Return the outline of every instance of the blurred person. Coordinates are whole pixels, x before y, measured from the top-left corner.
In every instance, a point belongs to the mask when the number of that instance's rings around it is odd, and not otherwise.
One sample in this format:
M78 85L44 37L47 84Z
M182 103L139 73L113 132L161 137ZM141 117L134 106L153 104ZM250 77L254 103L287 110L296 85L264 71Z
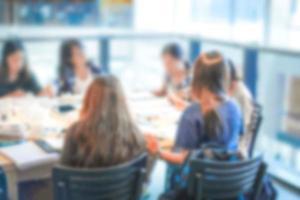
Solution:
M184 60L184 55L183 50L177 43L172 43L165 46L162 52L162 59L166 75L165 76L162 86L157 90L153 92L157 96L167 96L170 101L179 109L184 109L188 104L188 100L190 99L189 88L191 79L190 74L190 66L188 62Z
M176 140L173 150L165 150L160 147L158 140L154 137L152 139L148 139L147 148L152 154L156 155L169 163L169 169L173 166L181 166L185 161L191 151L199 149L202 145L213 144L229 150L236 150L238 146L239 137L242 124L242 117L238 105L226 95L225 79L226 73L226 65L223 57L219 52L211 51L213 52L203 53L196 61L193 71L192 90L192 94L195 101L187 108L185 110L181 117L177 130ZM182 185L183 180L178 180Z
M90 62L88 62L81 43L77 40L72 39L64 42L61 46L60 52L59 75L58 93L61 94L66 93L79 94L83 94L87 89L96 76L101 74L101 69L96 67Z
M20 40L7 40L4 44L2 54L2 58L0 72L0 97L22 97L29 93L36 95L44 95L51 96L51 92L47 89L43 90L42 89L35 76L29 69L27 62L26 53L22 43Z
M96 78L90 86L85 96L81 112L80 119L70 127L67 133L61 159L61 163L66 166L82 168L94 168L111 166L126 162L138 156L146 151L144 137L136 126L131 117L127 106L125 97L119 82L114 76L101 76Z
M229 59L228 61L229 71L229 85L228 92L229 96L230 96L236 100L239 105L242 112L243 117L243 121L244 133L241 138L240 145L240 150L246 157L250 143L251 137L252 136L247 133L248 128L251 124L251 120L252 114L254 110L254 101L251 93L245 84L239 76L236 67L233 62L233 61Z

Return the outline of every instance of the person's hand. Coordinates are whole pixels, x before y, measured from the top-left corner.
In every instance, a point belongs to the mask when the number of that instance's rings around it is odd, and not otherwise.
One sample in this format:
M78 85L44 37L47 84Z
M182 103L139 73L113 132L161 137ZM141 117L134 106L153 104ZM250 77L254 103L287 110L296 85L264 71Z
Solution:
M147 150L148 150L150 154L156 155L159 151L159 149L160 149L158 140L154 135L150 134L145 134L145 137L147 146Z
M49 86L45 87L39 95L39 96L54 97L55 95L55 93L53 87L51 85L47 85Z
M176 107L176 109L180 110L184 110L186 107L187 106L185 101L178 96L177 94L173 93L169 93L167 97L170 102L170 103Z

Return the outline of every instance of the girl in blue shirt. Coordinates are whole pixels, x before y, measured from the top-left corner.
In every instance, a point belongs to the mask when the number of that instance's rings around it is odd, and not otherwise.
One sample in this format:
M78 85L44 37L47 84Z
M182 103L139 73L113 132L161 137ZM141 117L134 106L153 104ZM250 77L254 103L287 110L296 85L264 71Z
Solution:
M182 165L191 151L197 149L201 148L202 145L212 143L225 148L233 150L237 148L242 125L242 117L239 108L235 102L227 97L225 91L225 83L226 65L223 56L217 52L207 52L209 53L204 53L196 60L193 73L192 87L191 90L195 102L190 105L184 112L180 120L176 138L175 146L173 150L166 150L160 149L159 144L156 139L152 138L152 140L148 138L148 148L151 153L157 155L162 159L172 164Z

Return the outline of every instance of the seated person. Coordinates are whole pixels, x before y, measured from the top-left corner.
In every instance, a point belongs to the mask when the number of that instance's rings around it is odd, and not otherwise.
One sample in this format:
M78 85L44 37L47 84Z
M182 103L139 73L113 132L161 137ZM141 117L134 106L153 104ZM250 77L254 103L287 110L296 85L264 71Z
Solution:
M226 96L225 79L226 69L226 65L222 55L217 52L209 52L207 53L203 53L196 61L194 68L192 84L192 94L195 101L184 112L181 117L177 131L175 146L173 150L167 150L161 149L157 140L153 137L151 142L147 143L148 151L171 164L182 165L191 151L201 148L201 145L213 143L223 148L232 150L237 149L242 122L242 117L239 108L236 103Z
M163 49L162 53L162 57L163 63L166 73L164 81L161 88L153 93L157 96L167 96L171 102L179 109L183 109L187 106L187 102L190 98L189 91L190 79L191 81L190 74L190 67L188 63L184 60L183 55L183 50L179 45L175 44L169 44Z
M247 87L244 83L239 77L236 68L234 64L231 60L228 61L229 67L229 75L230 79L229 84L228 95L235 99L238 104L240 107L242 113L243 119L244 134L242 135L240 143L240 149L244 156L247 156L250 143L251 137L252 136L247 133L248 128L251 124L251 119L254 108L254 102L251 93Z
M94 80L88 89L84 101L79 120L69 128L66 137L61 159L62 164L70 167L87 168L107 167L120 164L135 158L146 151L144 137L133 122L126 104L124 95L119 81L113 76L101 76Z
M7 40L4 44L2 55L2 59L0 71L0 97L20 97L24 96L28 93L32 93L36 95L51 95L45 91L44 92L36 79L34 75L29 69L27 64L27 60L25 56L25 50L21 41L17 40Z
M60 54L59 74L58 89L59 94L67 93L78 94L84 94L90 84L93 80L95 76L99 75L101 72L100 68L95 67L92 63L88 62L83 50L83 46L79 41L75 40L68 40L63 43L61 47Z

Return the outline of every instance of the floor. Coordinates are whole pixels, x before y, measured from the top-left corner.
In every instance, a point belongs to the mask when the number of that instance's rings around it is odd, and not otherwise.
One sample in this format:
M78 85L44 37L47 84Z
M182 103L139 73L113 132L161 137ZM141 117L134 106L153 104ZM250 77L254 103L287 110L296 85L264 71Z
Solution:
M300 200L300 189L299 191L293 190L295 189L290 188L286 185L283 185L285 184L279 182L275 182L275 186L278 192L278 200Z

